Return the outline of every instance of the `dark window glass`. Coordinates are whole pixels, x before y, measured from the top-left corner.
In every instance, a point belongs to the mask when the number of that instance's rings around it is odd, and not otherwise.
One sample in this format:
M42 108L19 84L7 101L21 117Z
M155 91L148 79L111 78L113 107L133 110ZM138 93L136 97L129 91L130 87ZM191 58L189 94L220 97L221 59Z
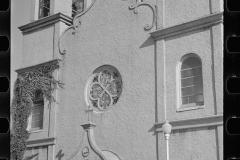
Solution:
M39 0L39 19L44 17L49 16L50 10L50 0Z
M72 0L72 17L73 17L78 13L80 13L84 11L84 0Z
M33 100L34 106L34 107L32 111L31 130L32 129L42 129L43 127L43 119L44 103L43 95L41 91L42 90L37 90L35 93L34 102Z
M202 71L202 67L201 62L198 58L194 57L189 57L182 62L181 71L181 88L182 104L196 103L197 104L203 104L203 88Z

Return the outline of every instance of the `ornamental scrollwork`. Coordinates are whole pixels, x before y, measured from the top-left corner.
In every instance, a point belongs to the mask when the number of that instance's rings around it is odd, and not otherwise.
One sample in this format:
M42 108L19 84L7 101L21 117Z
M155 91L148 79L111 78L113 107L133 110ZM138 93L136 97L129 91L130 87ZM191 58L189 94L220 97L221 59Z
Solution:
M81 24L81 19L80 21L81 16L82 16L93 6L96 1L97 0L92 0L92 2L90 6L84 11L76 14L73 19L72 21L72 25L65 29L59 38L58 42L59 50L60 54L62 55L66 54L66 49L65 49L60 45L63 43L61 43L63 35L69 30L72 29L72 31L73 29L72 34L75 34L77 30Z
M152 24L147 24L144 28L145 30L149 30L153 28L154 24L156 24L156 5L151 4L149 3L143 2L139 2L139 0L137 0L136 4L134 5L135 4L131 4L129 7L130 10L134 10L132 11L136 14L138 14L138 7L143 6L144 6L144 5L149 7L152 11L153 13L153 17Z

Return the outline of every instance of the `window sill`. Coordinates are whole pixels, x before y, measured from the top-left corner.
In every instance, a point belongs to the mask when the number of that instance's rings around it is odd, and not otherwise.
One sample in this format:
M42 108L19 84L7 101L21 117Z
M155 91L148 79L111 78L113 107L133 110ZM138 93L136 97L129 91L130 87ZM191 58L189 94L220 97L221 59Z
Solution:
M44 130L42 129L34 129L27 131L30 133L35 133L42 132Z
M205 108L204 104L200 105L198 105L195 103L191 103L189 104L181 105L177 110L177 112L180 112L190 110L202 109Z
M54 137L45 137L47 138L34 139L25 141L27 142L27 146L28 148L33 147L45 146L54 145L56 142L56 138Z

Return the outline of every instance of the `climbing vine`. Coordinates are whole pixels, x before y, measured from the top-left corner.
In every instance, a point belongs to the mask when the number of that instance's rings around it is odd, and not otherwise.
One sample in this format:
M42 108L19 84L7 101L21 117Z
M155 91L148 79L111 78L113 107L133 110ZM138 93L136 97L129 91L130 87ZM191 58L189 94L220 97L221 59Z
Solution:
M26 141L29 137L29 133L27 130L28 122L28 118L32 112L33 104L34 93L38 90L42 91L43 95L49 102L50 105L55 100L52 95L53 91L59 87L63 88L63 84L61 81L54 79L53 74L54 70L59 68L59 64L52 64L50 65L42 66L35 69L31 71L19 74L15 82L13 90L13 98L11 106L12 119L13 123L12 122L11 141L11 160L22 160L24 156L24 153L26 149ZM26 159L31 159L37 155L33 155L25 158Z

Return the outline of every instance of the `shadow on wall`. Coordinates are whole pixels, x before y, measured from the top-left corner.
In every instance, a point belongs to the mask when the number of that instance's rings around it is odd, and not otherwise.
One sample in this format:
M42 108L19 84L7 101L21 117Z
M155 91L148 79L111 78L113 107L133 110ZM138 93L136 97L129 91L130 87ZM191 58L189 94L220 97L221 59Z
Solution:
M152 37L151 36L138 48L142 48L147 47L153 45L154 45L155 42L154 41Z
M59 151L55 157L56 158L59 160L63 160L62 159L64 155L64 153L62 153L62 150L59 150Z

